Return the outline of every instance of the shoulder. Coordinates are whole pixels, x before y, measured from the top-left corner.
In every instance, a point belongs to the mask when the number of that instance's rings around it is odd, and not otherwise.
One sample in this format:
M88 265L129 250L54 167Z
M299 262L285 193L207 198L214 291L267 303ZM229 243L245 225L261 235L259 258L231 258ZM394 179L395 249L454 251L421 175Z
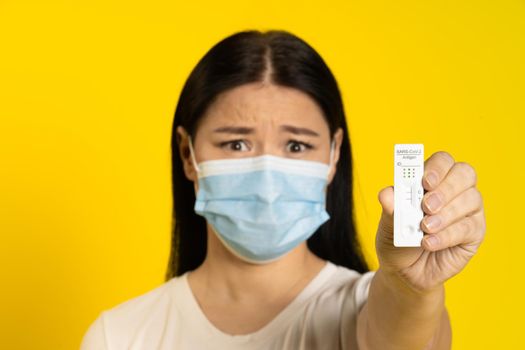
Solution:
M361 308L367 299L370 285L376 271L369 271L362 273L355 270L328 262L329 266L327 268L328 272L321 288L319 288L316 299L324 300L340 310L344 307L349 312L358 312Z
M328 262L330 266L331 272L330 276L326 282L327 286L331 289L337 289L341 288L350 289L358 289L359 292L367 292L367 289L376 271L369 271L362 273L355 270Z
M142 316L164 309L167 304L169 304L171 297L171 290L176 279L170 279L170 280L142 294L122 302L111 308L104 311L106 320L127 320Z
M307 302L293 329L298 329L297 333L306 339L311 344L322 344L327 348L357 349L356 344L352 343L355 336L357 317L368 297L368 293L375 271L370 271L363 273L341 266L329 263L326 270L325 277L319 284L317 291Z
M104 349L114 349L127 348L132 340L131 338L140 334L146 334L149 332L164 328L161 323L165 320L173 302L173 293L176 292L177 285L181 283L181 277L175 277L148 291L142 294L127 300L101 312L91 325L85 334L82 343L81 350Z
M364 278L365 279L371 278L375 273L375 271L369 271L362 273L344 266L333 264L335 263L327 262L332 265L335 272L332 277L336 280L349 281L356 281Z

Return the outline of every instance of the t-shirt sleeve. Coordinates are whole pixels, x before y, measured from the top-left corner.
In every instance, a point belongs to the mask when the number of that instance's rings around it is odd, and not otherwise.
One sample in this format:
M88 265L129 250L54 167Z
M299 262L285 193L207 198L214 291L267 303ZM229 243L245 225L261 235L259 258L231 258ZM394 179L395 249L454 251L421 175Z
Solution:
M371 282L375 274L375 271L369 271L359 276L355 282L348 286L347 298L346 298L342 308L341 333L341 342L343 350L358 350L357 339L357 321L359 313L368 299L368 295Z
M81 343L80 350L108 350L105 334L104 323L104 311L99 316L90 326L84 335Z
M355 294L354 294L356 310L359 312L361 310L368 298L369 289L372 279L375 274L375 271L368 271L362 275L357 281L355 287Z

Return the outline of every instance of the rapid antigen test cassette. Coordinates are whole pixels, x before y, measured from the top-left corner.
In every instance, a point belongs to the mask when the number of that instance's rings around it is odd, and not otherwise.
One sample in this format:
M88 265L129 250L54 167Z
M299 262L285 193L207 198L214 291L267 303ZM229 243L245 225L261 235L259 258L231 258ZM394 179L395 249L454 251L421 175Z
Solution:
M424 148L423 144L395 144L394 149L394 235L393 243L397 247L420 247L423 234L420 225L424 215L421 204L424 193L422 183L422 179L424 171Z

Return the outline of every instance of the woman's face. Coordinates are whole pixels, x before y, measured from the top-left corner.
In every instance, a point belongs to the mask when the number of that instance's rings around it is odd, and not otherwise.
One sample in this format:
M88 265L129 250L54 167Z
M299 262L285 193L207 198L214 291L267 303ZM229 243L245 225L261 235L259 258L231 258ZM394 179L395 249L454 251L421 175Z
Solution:
M329 127L323 116L322 111L311 97L296 89L265 83L252 83L236 87L219 95L199 121L195 137L192 141L197 163L208 160L231 158L251 157L268 154L289 158L317 161L329 164L330 144ZM183 163L186 177L194 182L196 191L198 190L197 174L193 166L189 152L188 133L179 125L177 132L179 139L179 149ZM339 157L339 151L343 135L340 127L335 134L334 163L330 171L328 180L331 182L335 173L335 165Z

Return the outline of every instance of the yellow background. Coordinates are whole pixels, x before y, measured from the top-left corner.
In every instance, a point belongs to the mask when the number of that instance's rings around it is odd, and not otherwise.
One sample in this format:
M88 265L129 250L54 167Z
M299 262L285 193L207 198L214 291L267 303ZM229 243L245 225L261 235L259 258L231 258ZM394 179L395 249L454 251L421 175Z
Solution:
M162 284L168 257L171 206L170 159L169 146L173 114L180 90L191 69L210 47L229 34L244 29L286 29L305 39L321 54L336 75L342 91L349 124L356 165L356 203L359 229L369 261L377 268L373 241L380 213L377 192L393 182L392 156L394 143L424 142L427 157L438 149L450 152L457 161L466 161L475 167L486 210L487 236L480 250L464 271L447 282L447 303L453 323L453 349L519 349L524 315L523 252L525 240L523 229L523 150L525 106L525 6L524 0L408 1L184 1L0 1L0 301L0 349L77 349L88 325L104 310Z

